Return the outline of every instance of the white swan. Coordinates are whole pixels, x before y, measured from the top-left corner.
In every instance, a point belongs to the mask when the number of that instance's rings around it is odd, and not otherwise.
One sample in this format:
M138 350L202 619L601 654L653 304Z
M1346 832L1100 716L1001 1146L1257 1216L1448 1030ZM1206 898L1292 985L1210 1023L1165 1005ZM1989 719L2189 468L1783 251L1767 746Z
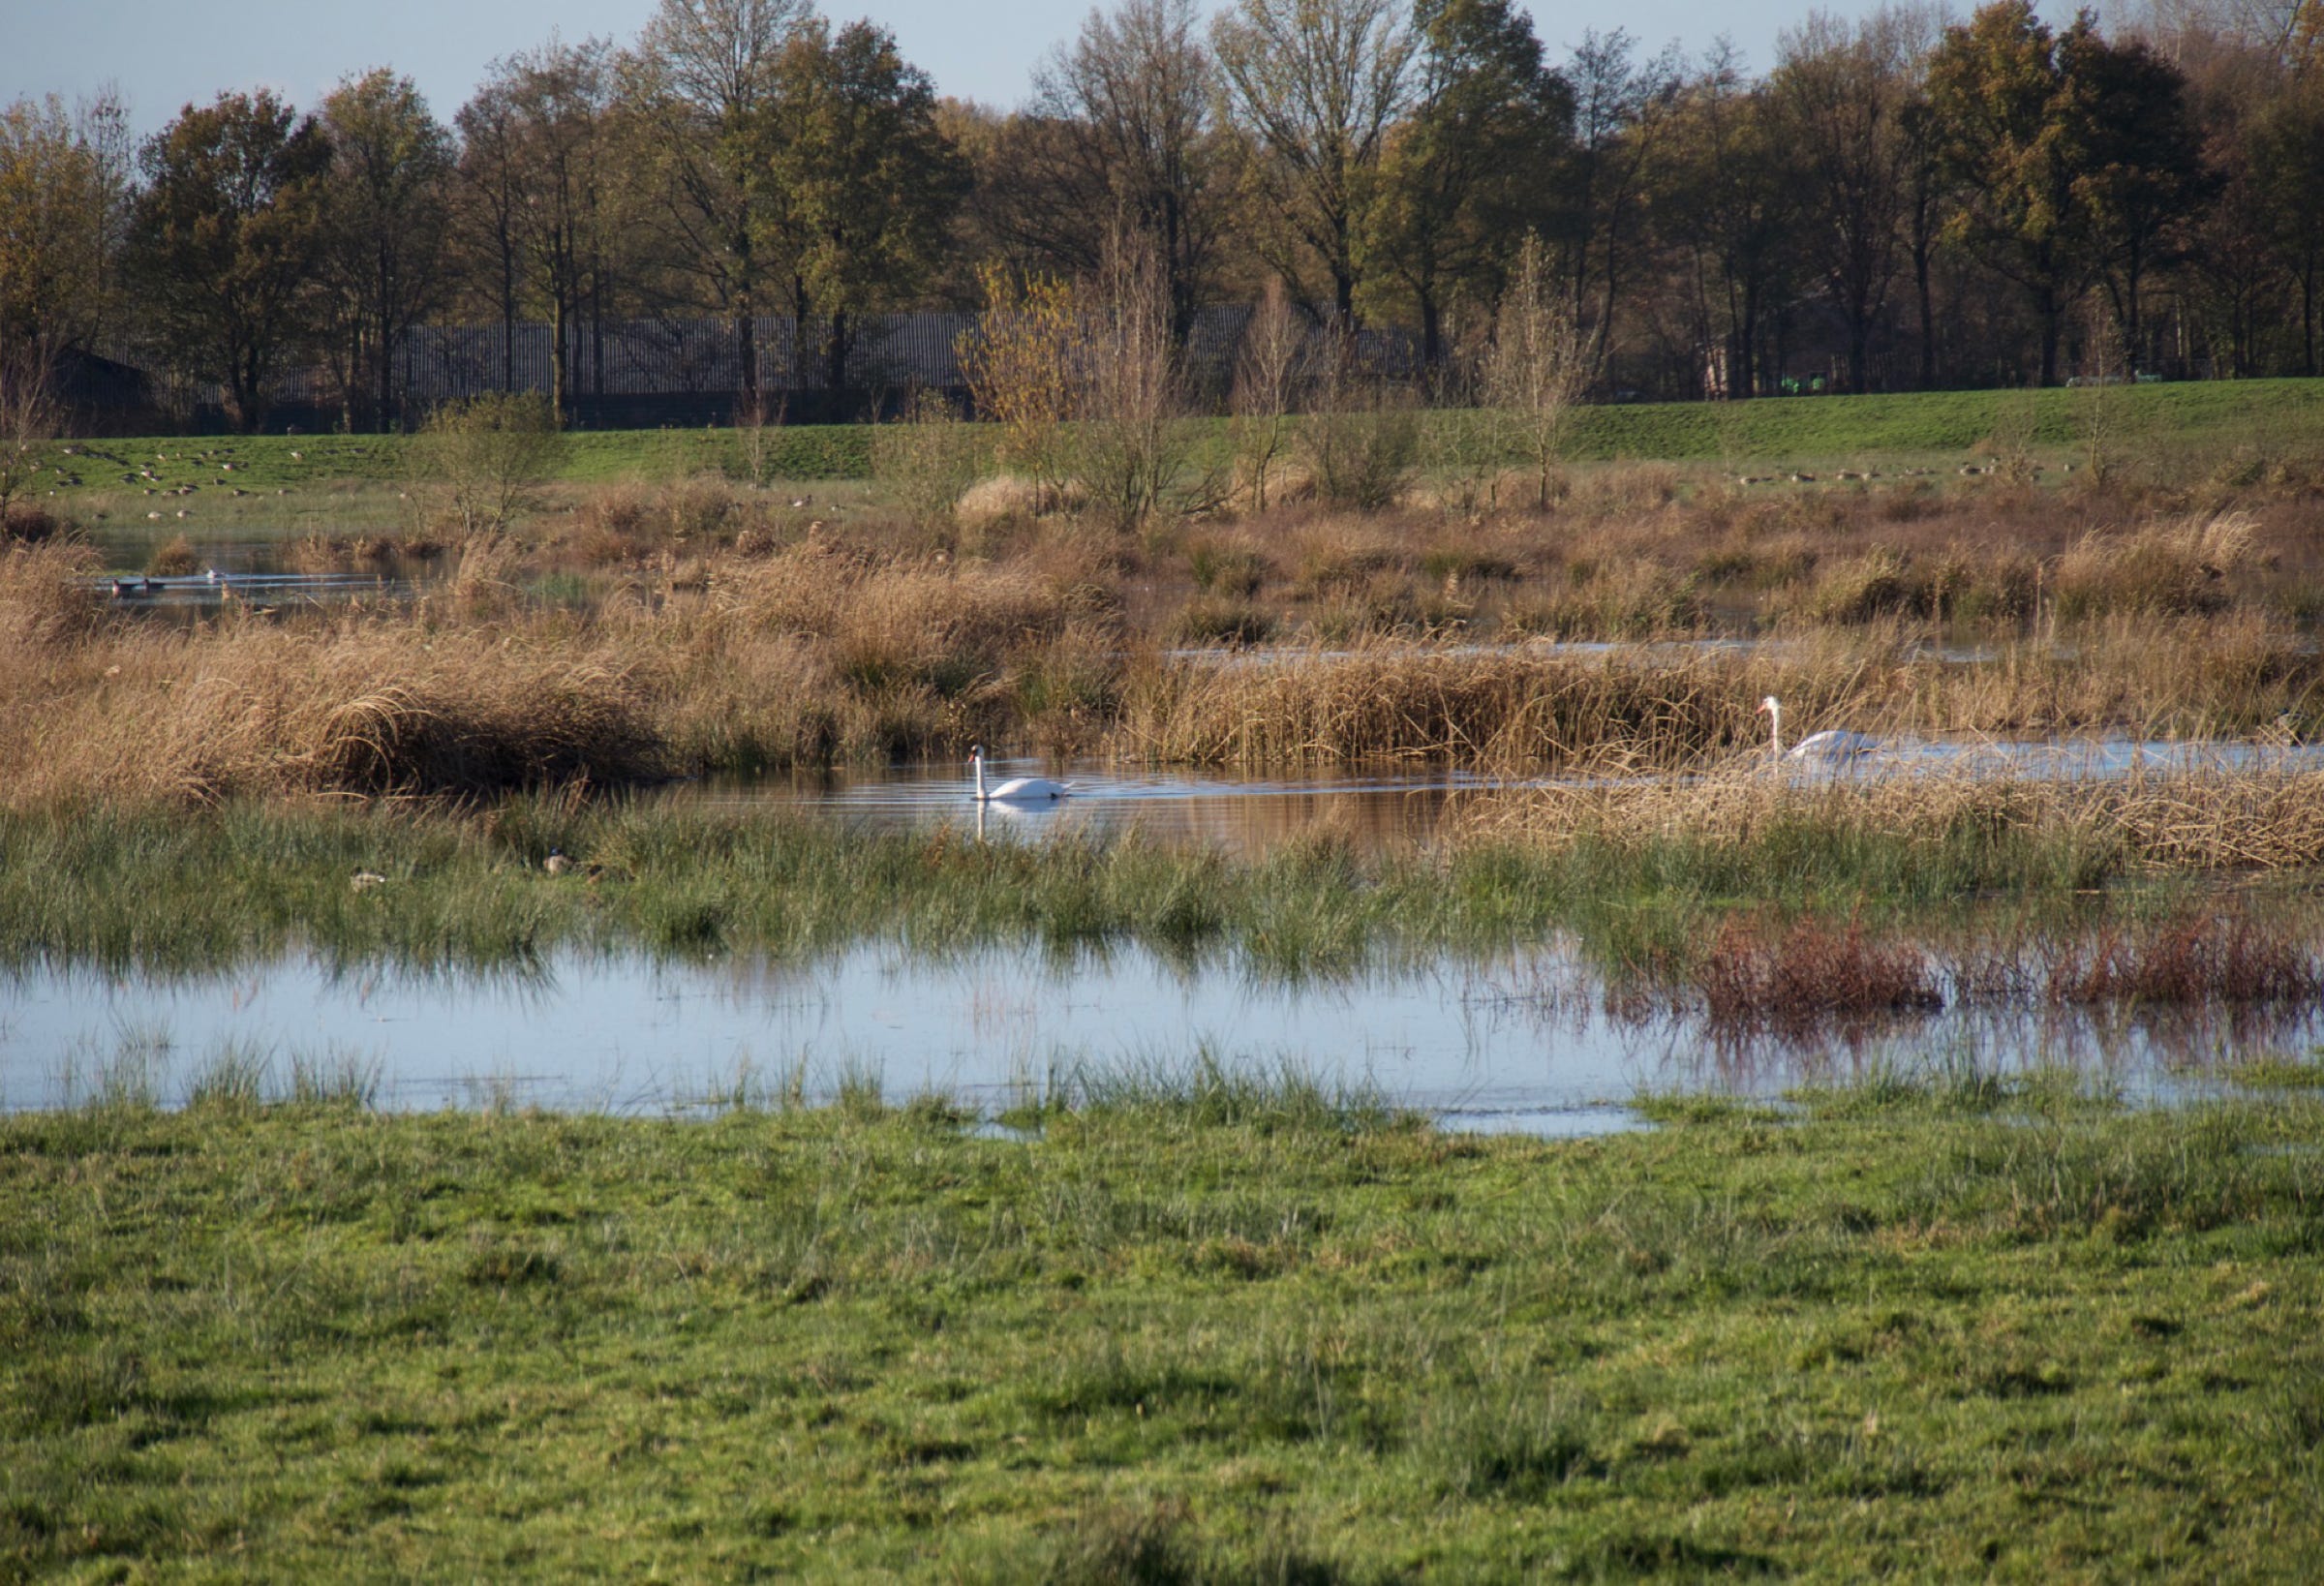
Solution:
M1064 798L1072 792L1072 785L1039 778L1015 778L987 789L981 746L972 746L971 762L975 777L974 796L979 803L1005 802L1032 802Z
M1879 740L1866 734L1837 729L1827 729L1811 735L1790 748L1788 757L1792 759L1830 761L1850 760L1880 748ZM1771 750L1776 757L1787 757L1781 734L1781 705L1771 694L1763 698L1758 710L1770 717Z

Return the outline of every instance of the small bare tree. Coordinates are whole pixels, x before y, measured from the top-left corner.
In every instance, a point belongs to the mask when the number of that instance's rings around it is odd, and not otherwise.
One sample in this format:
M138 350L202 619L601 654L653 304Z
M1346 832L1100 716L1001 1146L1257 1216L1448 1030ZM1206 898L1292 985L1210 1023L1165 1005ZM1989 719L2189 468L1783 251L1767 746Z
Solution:
M1179 348L1173 333L1169 275L1153 247L1136 232L1120 232L1113 240L1102 274L1079 294L1083 344L1074 450L1078 473L1093 508L1119 530L1137 529L1161 509L1177 484L1186 457L1184 379Z
M1514 269L1496 315L1493 341L1483 364L1484 396L1535 474L1538 506L1545 510L1551 501L1569 413L1587 382L1590 359L1578 332L1569 301L1553 274L1548 253L1537 233L1529 230L1520 244Z
M0 538L5 536L15 499L29 492L44 470L49 467L50 442L58 433L60 415L53 395L51 362L35 338L25 338L15 346L0 347Z
M550 403L538 392L487 393L441 408L427 421L413 451L418 484L439 497L471 537L497 534L535 503L537 488L553 471L562 454L563 442Z
M957 351L979 417L999 429L998 457L1003 466L1029 473L1038 494L1051 497L1061 487L1067 463L1065 427L1076 417L1081 326L1071 286L1045 277L1021 280L997 263L980 272L986 302L976 326L962 336Z
M2076 381L2075 421L2086 469L2086 485L2099 490L2117 481L2122 470L2124 405L2119 387L2129 379L2127 360L2121 355L2121 341L2095 303L2091 313L2086 357Z
M935 391L915 391L898 422L878 425L872 434L872 473L897 506L923 527L935 528L950 521L960 501L976 481L979 461L973 437L949 401Z
M754 389L746 389L737 402L732 417L745 472L753 489L764 490L774 475L776 445L784 418L784 404L780 396Z
M1252 511L1263 513L1267 508L1269 477L1290 451L1295 409L1308 330L1279 280L1269 280L1265 295L1246 326L1238 351L1231 394L1231 438L1238 467L1250 490Z

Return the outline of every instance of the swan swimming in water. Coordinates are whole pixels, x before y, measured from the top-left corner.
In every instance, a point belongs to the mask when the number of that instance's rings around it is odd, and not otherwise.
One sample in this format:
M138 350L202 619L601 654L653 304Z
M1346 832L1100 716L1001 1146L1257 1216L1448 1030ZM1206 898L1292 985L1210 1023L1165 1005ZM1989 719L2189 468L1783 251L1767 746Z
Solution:
M1873 752L1880 747L1879 740L1869 735L1846 730L1828 729L1811 735L1791 747L1787 756L1781 734L1781 705L1773 695L1764 697L1757 710L1770 717L1771 750L1776 757L1817 761L1846 761Z
M1072 784L1037 778L1015 778L987 789L981 746L972 746L971 762L975 777L974 796L979 803L1003 802L1031 802L1063 798L1072 792Z

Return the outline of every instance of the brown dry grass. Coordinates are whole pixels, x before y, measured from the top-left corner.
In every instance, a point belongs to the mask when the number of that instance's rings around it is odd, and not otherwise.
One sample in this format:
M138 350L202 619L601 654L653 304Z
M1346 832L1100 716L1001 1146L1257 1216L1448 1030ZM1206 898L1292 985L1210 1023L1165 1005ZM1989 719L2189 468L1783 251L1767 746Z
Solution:
M530 526L455 545L424 598L399 611L229 619L165 630L91 596L80 552L17 547L0 577L0 640L9 655L6 799L46 791L479 791L567 775L595 778L957 751L974 738L1107 750L1142 760L1246 765L1419 755L1483 766L1696 771L1758 757L1759 696L1777 693L1796 733L1838 725L1880 734L2036 736L2099 729L2189 738L2324 721L2320 665L2304 624L2324 611L2314 503L2264 500L2226 517L2164 514L2127 498L1886 485L1758 494L1645 466L1591 474L1548 512L1350 511L1304 505L1121 536L1052 513L970 534L850 505L816 509L706 479L570 490ZM319 540L290 550L296 566L408 565L443 548L408 533L399 543ZM1604 656L1510 641L1686 638L1773 630L1786 638L1758 649L1643 648ZM1268 642L1288 651L1175 665L1155 654L1175 642ZM1915 654L1941 635L1985 654L1975 664L1937 664ZM531 726L513 704L531 689L570 724ZM555 609L532 592L555 572Z
M1636 850L1675 839L1739 846L1786 824L1809 824L1841 839L1854 833L1937 845L1964 832L2013 833L2109 853L2136 867L2195 869L2291 869L2324 865L2324 772L2191 773L2092 783L1945 776L1804 786L1771 775L1763 765L1686 781L1556 786L1475 795L1459 817L1459 836L1562 849L1586 840Z
M1795 739L1821 725L1881 734L2044 736L2109 725L2163 737L2231 733L2313 705L2318 660L2297 637L2249 619L2174 624L2125 621L2090 629L2072 654L2030 638L2002 645L1980 665L1916 662L1897 626L1821 632L1783 646L1729 650L1645 646L1601 654L1524 647L1472 651L1375 640L1219 664L1200 661L1142 670L1127 693L1116 744L1123 753L1147 760L1218 764L1349 760L1376 756L1428 756L1491 767L1539 766L1682 770L1750 750L1765 741L1757 702L1771 693L1783 699Z
M149 627L47 652L37 678L19 675L0 747L12 767L6 796L18 803L95 794L138 799L211 801L233 796L326 794L478 796L581 780L621 783L657 774L662 766L638 688L626 675L555 648L488 642L480 634L443 644L411 625L352 622L292 630L253 619L230 618L204 634Z
M617 783L705 767L794 764L947 748L1029 726L1055 744L1083 743L1110 711L1119 664L1101 592L1086 565L1054 553L1045 572L864 556L810 542L770 558L704 562L697 579L632 577L587 616L542 609L520 595L509 542L489 536L464 546L455 576L413 608L269 618L235 607L189 628L154 624L109 609L87 583L94 562L68 547L18 548L0 564L0 658L8 707L0 723L0 797L17 803L82 795L204 800L243 795L479 795L565 781Z

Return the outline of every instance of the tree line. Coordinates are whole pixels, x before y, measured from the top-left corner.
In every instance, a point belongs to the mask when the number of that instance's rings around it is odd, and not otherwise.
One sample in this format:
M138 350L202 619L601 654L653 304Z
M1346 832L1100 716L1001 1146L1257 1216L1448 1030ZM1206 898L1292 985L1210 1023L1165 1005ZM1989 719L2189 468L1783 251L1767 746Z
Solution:
M780 389L841 386L866 314L983 305L999 282L1094 280L1130 245L1150 266L1179 338L1203 306L1283 296L1318 327L1405 326L1446 393L1483 361L1519 257L1547 283L1597 390L1739 398L1810 385L1857 390L2186 374L2316 373L2324 215L2324 0L2169 0L2108 31L2089 12L2052 28L2023 0L1996 0L1963 20L1900 3L1851 21L1818 13L1782 36L1773 67L1754 76L1728 46L1646 55L1625 32L1592 33L1555 62L1513 0L1237 0L1205 26L1190 0L1111 0L1039 65L1028 103L1009 113L944 98L879 26L827 19L806 0L659 0L633 42L553 40L499 61L447 122L392 69L356 74L306 112L262 90L190 107L140 143L120 102L20 101L0 111L0 364L19 369L78 351L132 357L178 393L214 392L239 423L258 424L286 367L325 366L350 428L400 423L395 351L410 327L434 322L548 323L556 407L570 405L582 345L617 320L707 317L731 325L749 411ZM795 317L786 369L766 370L754 325L764 314Z

